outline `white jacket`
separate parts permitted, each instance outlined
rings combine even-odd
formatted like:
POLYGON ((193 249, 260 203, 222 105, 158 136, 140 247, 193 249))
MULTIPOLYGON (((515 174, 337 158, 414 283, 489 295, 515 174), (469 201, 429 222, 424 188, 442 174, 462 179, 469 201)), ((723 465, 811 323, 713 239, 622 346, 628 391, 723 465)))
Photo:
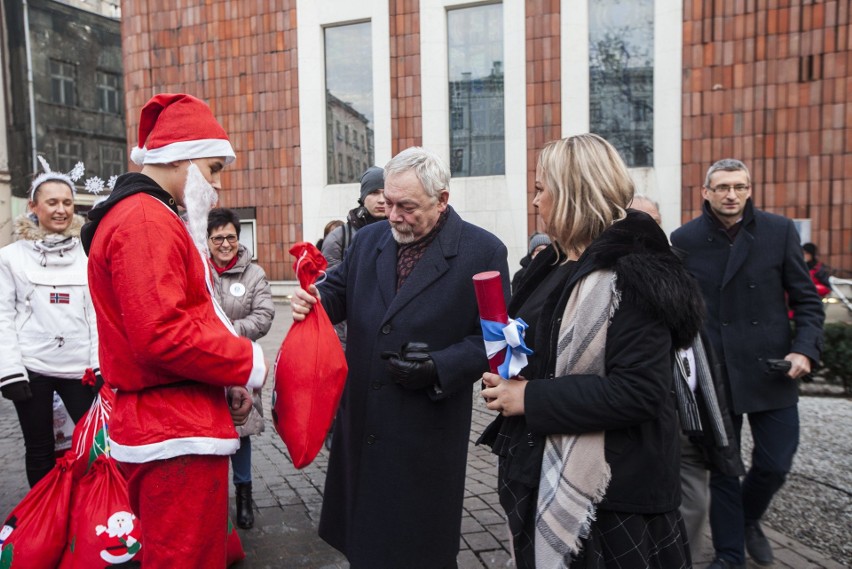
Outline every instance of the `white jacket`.
POLYGON ((62 235, 46 234, 27 214, 16 219, 15 233, 19 240, 0 249, 0 339, 0 386, 28 380, 28 370, 58 378, 81 379, 87 367, 99 373, 97 329, 94 310, 88 288, 87 259, 79 239, 83 219, 76 215, 71 225, 62 235))

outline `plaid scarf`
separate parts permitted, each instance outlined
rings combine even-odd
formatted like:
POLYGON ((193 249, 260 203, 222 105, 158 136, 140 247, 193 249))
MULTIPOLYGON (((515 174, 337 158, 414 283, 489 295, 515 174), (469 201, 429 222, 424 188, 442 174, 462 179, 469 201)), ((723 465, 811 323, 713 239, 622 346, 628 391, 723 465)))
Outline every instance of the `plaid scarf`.
MULTIPOLYGON (((604 450, 605 436, 604 431, 574 435, 551 435, 547 437, 543 456, 535 523, 535 552, 536 566, 540 568, 565 568, 569 566, 572 554, 579 552, 581 540, 586 537, 595 518, 596 506, 604 497, 611 477, 604 450)), ((596 374, 605 379, 605 351, 608 325, 620 301, 620 294, 616 287, 616 274, 608 269, 590 273, 578 282, 567 303, 558 335, 555 375, 559 377, 571 374, 596 374)))
POLYGON ((397 291, 399 291, 405 281, 410 275, 416 265, 422 257, 426 250, 436 237, 445 224, 449 213, 448 207, 439 217, 434 228, 425 236, 419 240, 408 244, 400 245, 398 250, 397 269, 397 291))

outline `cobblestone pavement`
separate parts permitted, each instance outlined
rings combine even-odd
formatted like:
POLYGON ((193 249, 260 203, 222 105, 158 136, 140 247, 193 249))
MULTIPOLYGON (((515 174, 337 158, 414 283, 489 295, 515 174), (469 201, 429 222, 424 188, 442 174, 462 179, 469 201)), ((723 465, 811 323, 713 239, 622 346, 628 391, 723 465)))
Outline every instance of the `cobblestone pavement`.
MULTIPOLYGON (((282 442, 269 422, 266 433, 253 439, 253 482, 256 522, 253 530, 239 530, 248 558, 234 567, 241 569, 287 569, 291 568, 348 569, 349 565, 341 554, 323 542, 316 534, 328 456, 325 448, 312 464, 300 471, 294 468, 282 442)), ((471 442, 467 472, 467 480, 458 564, 461 569, 505 568, 514 566, 506 547, 506 530, 496 493, 496 460, 486 449, 475 447, 471 442)), ((3 465, 0 480, 0 515, 5 516, 17 504, 27 491, 23 460, 22 440, 14 408, 10 402, 0 399, 0 459, 3 465)), ((766 534, 773 543, 778 568, 838 569, 845 567, 822 553, 812 550, 790 537, 766 527, 766 534)), ((278 313, 269 335, 261 341, 268 358, 273 359, 290 323, 288 305, 277 304, 278 313)), ((475 439, 491 420, 491 414, 477 401, 474 409, 471 439, 475 439)), ((712 559, 712 551, 706 544, 696 560, 696 567, 703 567, 712 559)), ((264 395, 268 410, 270 389, 265 389, 264 395)), ((808 443, 803 439, 800 455, 808 443)), ((231 497, 231 515, 234 516, 234 505, 231 497)))

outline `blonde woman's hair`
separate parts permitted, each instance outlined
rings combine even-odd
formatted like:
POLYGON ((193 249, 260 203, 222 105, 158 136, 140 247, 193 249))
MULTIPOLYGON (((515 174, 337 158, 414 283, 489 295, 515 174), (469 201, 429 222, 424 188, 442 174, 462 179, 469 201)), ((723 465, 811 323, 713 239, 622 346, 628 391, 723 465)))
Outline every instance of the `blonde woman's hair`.
POLYGON ((547 233, 563 253, 578 255, 608 227, 626 216, 626 209, 634 196, 634 184, 623 161, 614 147, 597 134, 587 133, 548 143, 539 154, 538 163, 544 183, 553 195, 553 203, 550 219, 544 220, 548 228, 547 233))

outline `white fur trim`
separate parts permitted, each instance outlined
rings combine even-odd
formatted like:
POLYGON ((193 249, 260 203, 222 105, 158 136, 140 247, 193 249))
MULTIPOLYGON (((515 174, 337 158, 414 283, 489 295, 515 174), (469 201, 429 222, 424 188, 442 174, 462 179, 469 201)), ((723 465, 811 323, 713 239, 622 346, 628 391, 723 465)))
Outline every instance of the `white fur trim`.
POLYGON ((252 342, 253 358, 253 366, 246 387, 248 389, 260 389, 263 385, 267 374, 267 370, 262 349, 260 345, 255 342, 252 342))
POLYGON ((145 156, 146 154, 146 150, 137 146, 132 149, 130 157, 133 162, 138 165, 143 165, 145 156))
POLYGON ((226 165, 232 163, 235 159, 235 153, 229 141, 225 139, 202 139, 196 140, 175 142, 159 148, 145 150, 143 164, 162 164, 182 160, 206 158, 224 157, 226 165))
POLYGON ((112 457, 120 462, 137 463, 142 463, 173 458, 178 456, 191 455, 231 455, 239 449, 239 437, 225 439, 206 437, 188 437, 181 438, 169 439, 161 442, 144 445, 124 445, 111 438, 110 447, 112 457))

